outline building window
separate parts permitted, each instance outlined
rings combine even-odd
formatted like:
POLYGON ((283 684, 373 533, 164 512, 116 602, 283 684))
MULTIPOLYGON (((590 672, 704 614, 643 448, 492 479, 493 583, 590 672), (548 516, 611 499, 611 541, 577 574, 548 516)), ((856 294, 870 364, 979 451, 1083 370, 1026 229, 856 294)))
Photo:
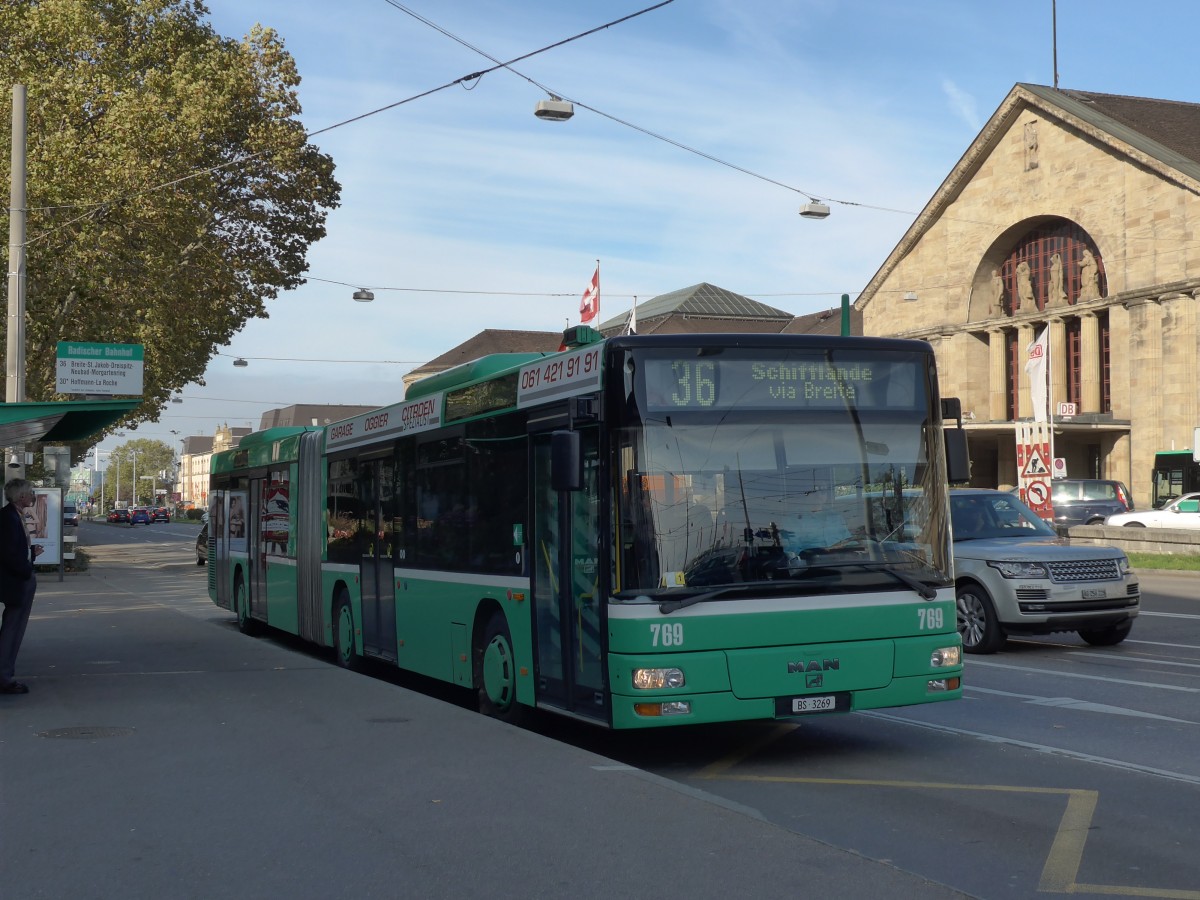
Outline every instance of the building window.
POLYGON ((1080 301, 1106 296, 1107 288, 1103 261, 1095 244, 1081 227, 1066 219, 1054 219, 1030 231, 1018 241, 1000 267, 1005 290, 1005 301, 1009 315, 1070 306, 1080 301))
POLYGON ((1006 416, 1008 421, 1017 420, 1019 408, 1019 373, 1023 364, 1024 353, 1019 345, 1017 331, 1009 329, 1004 332, 1005 348, 1005 376, 1006 416))
POLYGON ((1100 405, 1101 413, 1112 413, 1111 382, 1111 364, 1109 317, 1107 311, 1098 313, 1099 338, 1101 359, 1100 372, 1100 388, 1101 392, 1100 405))
POLYGON ((1081 321, 1077 318, 1071 318, 1065 321, 1066 355, 1066 401, 1076 404, 1078 409, 1082 410, 1082 395, 1081 388, 1082 366, 1081 343, 1081 321))

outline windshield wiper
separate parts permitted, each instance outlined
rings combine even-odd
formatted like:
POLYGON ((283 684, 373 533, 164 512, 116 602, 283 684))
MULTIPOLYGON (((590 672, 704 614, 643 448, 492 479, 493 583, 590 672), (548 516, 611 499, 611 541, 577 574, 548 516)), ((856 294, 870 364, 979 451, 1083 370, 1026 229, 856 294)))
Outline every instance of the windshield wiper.
POLYGON ((936 590, 927 583, 900 569, 887 562, 871 562, 836 563, 822 563, 823 566, 830 568, 843 568, 858 567, 866 570, 883 572, 915 591, 924 599, 929 600, 935 599, 937 595, 936 590))
POLYGON ((697 594, 684 598, 662 601, 658 607, 660 613, 667 614, 689 606, 715 598, 727 592, 731 589, 727 587, 697 594))
POLYGON ((785 581, 758 581, 747 583, 726 585, 718 588, 681 598, 665 600, 659 603, 659 611, 665 615, 701 602, 712 600, 725 595, 749 592, 753 594, 774 593, 782 591, 791 592, 795 589, 785 581))

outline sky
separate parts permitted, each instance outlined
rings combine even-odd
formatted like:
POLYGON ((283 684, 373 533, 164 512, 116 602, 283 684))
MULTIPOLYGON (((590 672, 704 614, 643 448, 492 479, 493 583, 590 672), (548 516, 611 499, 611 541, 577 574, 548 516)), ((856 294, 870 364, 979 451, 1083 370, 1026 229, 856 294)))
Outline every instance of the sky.
MULTIPOLYGON (((276 30, 298 64, 303 123, 310 133, 393 104, 400 105, 311 137, 335 162, 342 204, 328 216, 327 236, 309 249, 308 283, 268 303, 269 318, 249 322, 158 420, 104 441, 106 449, 134 437, 157 438, 175 446, 185 435, 211 435, 219 424, 256 428, 264 411, 297 403, 387 405, 403 399, 402 375, 488 329, 557 331, 579 321, 579 300, 600 261, 601 322, 661 294, 706 281, 797 315, 837 307, 843 293, 855 299, 1011 89, 1019 81, 1053 86, 1055 52, 1053 0, 1011 0, 1002 7, 976 0, 680 0, 518 62, 463 85, 445 86, 495 63, 418 18, 505 62, 653 6, 653 0, 458 0, 436 3, 426 0, 207 0, 215 31, 238 39, 258 23, 276 30), (537 85, 580 104, 569 122, 543 122, 532 111, 548 94, 537 85), (819 221, 797 215, 811 197, 828 203, 832 215, 819 221), (371 304, 351 299, 359 286, 375 292, 371 304)), ((1124 0, 1057 0, 1057 66, 1060 88, 1200 102, 1192 42, 1200 12, 1193 0, 1132 4, 1124 0)))

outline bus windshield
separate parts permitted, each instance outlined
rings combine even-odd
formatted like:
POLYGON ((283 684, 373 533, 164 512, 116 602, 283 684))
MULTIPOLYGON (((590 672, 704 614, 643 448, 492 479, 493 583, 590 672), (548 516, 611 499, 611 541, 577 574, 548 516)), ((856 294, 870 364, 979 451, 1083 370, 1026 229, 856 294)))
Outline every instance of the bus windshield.
POLYGON ((934 469, 928 461, 926 427, 912 416, 862 417, 824 413, 814 417, 769 418, 729 414, 718 421, 689 422, 685 417, 650 417, 629 436, 623 498, 626 560, 620 595, 783 580, 819 591, 891 589, 903 585, 889 569, 898 569, 936 586, 950 580, 944 492, 925 483, 934 469))

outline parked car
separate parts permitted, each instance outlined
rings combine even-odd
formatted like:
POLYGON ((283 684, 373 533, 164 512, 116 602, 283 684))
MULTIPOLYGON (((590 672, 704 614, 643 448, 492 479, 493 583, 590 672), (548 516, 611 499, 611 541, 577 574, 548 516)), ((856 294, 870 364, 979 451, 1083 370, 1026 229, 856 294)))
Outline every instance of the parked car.
POLYGON ((170 522, 170 511, 164 507, 155 507, 150 509, 151 518, 151 522, 158 521, 170 522))
POLYGON ((1075 525, 1092 524, 1102 524, 1108 516, 1133 510, 1134 506, 1131 494, 1122 482, 1113 480, 1064 478, 1052 480, 1051 499, 1054 511, 1054 525, 1062 532, 1075 525))
POLYGON ((195 547, 197 558, 197 566, 202 566, 206 565, 208 556, 208 522, 205 521, 200 530, 197 537, 195 547))
POLYGON ((1140 585, 1124 553, 1115 547, 1072 545, 1011 493, 982 489, 957 489, 951 492, 951 505, 958 625, 965 652, 985 654, 1000 650, 1009 634, 1046 634, 1073 630, 1091 646, 1112 646, 1126 639, 1140 608, 1140 585))
POLYGON ((78 526, 80 523, 80 514, 77 507, 72 504, 66 504, 63 506, 64 526, 78 526))
POLYGON ((1200 491, 1182 495, 1168 502, 1161 509, 1116 514, 1108 517, 1103 524, 1116 526, 1200 529, 1200 491))
POLYGON ((150 510, 145 507, 135 507, 129 513, 129 524, 133 526, 140 523, 149 525, 151 522, 151 517, 150 510))
POLYGON ((130 519, 130 511, 126 508, 120 508, 110 511, 107 515, 106 520, 110 523, 129 523, 130 519))

